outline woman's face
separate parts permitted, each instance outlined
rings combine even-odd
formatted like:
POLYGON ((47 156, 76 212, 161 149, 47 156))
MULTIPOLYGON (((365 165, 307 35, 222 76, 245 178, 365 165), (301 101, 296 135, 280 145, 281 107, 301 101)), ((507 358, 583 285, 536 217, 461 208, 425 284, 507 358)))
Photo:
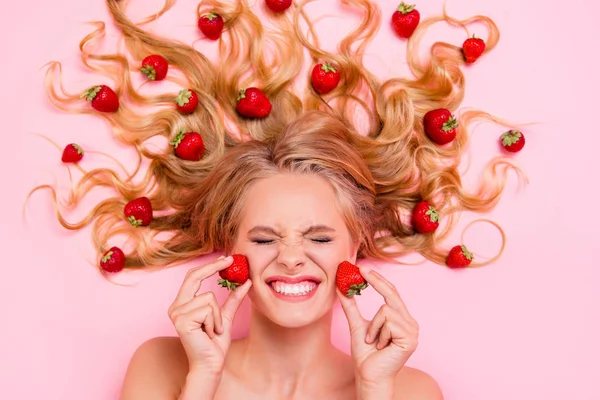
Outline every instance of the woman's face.
POLYGON ((276 324, 287 327, 298 327, 307 325, 323 317, 332 307, 336 299, 335 277, 338 264, 345 260, 355 263, 357 249, 338 209, 336 197, 332 186, 324 179, 317 176, 293 174, 281 174, 257 181, 248 188, 242 219, 233 251, 248 257, 250 268, 250 278, 253 284, 249 295, 255 308, 276 324))

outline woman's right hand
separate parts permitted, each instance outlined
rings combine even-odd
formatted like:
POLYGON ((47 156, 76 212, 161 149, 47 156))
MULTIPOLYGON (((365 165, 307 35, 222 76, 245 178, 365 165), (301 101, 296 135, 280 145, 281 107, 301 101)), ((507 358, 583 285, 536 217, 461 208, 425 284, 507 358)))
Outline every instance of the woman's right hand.
POLYGON ((170 307, 168 314, 180 338, 187 355, 189 364, 189 370, 209 374, 220 374, 223 368, 226 355, 231 342, 231 332, 234 316, 252 284, 250 280, 230 293, 222 307, 220 307, 213 292, 208 292, 197 294, 203 281, 223 269, 231 265, 232 261, 231 257, 217 259, 213 262, 190 270, 187 274, 176 298, 170 307))

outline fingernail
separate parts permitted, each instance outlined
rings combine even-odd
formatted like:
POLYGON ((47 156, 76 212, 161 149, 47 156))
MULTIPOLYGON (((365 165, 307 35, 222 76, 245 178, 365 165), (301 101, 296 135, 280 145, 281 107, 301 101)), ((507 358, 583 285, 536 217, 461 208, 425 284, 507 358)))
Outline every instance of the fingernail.
POLYGON ((364 276, 369 274, 372 270, 371 269, 363 266, 359 267, 360 274, 364 276))
POLYGON ((228 256, 224 258, 225 259, 223 260, 228 262, 233 260, 233 257, 232 256, 228 256))
POLYGON ((368 345, 371 341, 371 339, 370 334, 367 334, 365 340, 365 341, 368 345))
POLYGON ((221 256, 218 258, 216 259, 219 260, 224 259, 226 257, 222 255, 223 256, 221 256))

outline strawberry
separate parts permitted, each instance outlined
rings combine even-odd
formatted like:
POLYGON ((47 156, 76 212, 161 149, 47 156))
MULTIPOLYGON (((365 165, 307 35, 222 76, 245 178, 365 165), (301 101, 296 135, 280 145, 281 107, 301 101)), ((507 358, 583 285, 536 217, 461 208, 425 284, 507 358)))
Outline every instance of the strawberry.
POLYGON ((198 21, 198 26, 202 33, 208 38, 212 40, 216 40, 220 38, 224 25, 223 18, 219 15, 213 12, 211 12, 200 17, 198 21))
POLYGON ((205 150, 203 140, 200 134, 196 132, 188 132, 180 131, 176 136, 174 140, 169 143, 174 147, 176 156, 184 160, 193 161, 199 161, 203 155, 205 150))
POLYGON ((125 256, 123 252, 120 248, 116 247, 112 247, 102 256, 101 260, 100 265, 103 270, 107 272, 114 273, 121 271, 124 267, 125 263, 125 256))
POLYGON ((180 113, 185 114, 190 114, 194 112, 198 105, 198 97, 194 90, 188 89, 184 89, 180 91, 175 99, 177 109, 180 113))
POLYGON ((168 71, 169 65, 166 59, 159 55, 150 55, 145 58, 142 62, 142 66, 141 71, 148 79, 154 81, 158 81, 163 80, 166 76, 168 71))
POLYGON ((265 2, 267 6, 270 10, 274 12, 279 13, 284 11, 290 7, 292 3, 292 0, 265 0, 265 2))
POLYGON ((417 204, 413 210, 412 217, 412 223, 415 230, 421 233, 429 233, 433 232, 438 228, 439 224, 439 215, 436 209, 427 202, 426 201, 422 201, 417 204))
POLYGON ((482 39, 476 38, 474 34, 473 37, 466 39, 462 46, 462 50, 466 63, 470 64, 475 62, 484 52, 486 47, 485 43, 482 39))
POLYGON ((98 111, 103 112, 116 112, 119 107, 119 101, 118 97, 114 91, 109 87, 105 85, 99 85, 90 88, 81 95, 80 97, 85 99, 91 102, 92 107, 98 111))
POLYGON ((518 152, 524 147, 525 143, 525 138, 521 131, 515 130, 510 130, 500 135, 500 140, 503 147, 506 151, 513 152, 518 152))
POLYGON ((348 297, 361 294, 361 291, 367 288, 368 284, 361 274, 358 267, 347 261, 344 261, 339 264, 336 274, 336 285, 341 292, 348 297))
POLYGON ((315 66, 312 71, 311 78, 311 82, 314 89, 316 91, 320 94, 325 94, 330 92, 338 86, 340 79, 340 73, 331 63, 327 62, 325 63, 320 63, 315 66))
POLYGON ((268 116, 272 108, 272 106, 266 95, 259 89, 254 87, 251 87, 246 89, 241 89, 237 98, 237 110, 242 116, 250 118, 262 118, 268 116))
POLYGON ((69 144, 64 148, 62 156, 62 162, 67 163, 74 163, 78 162, 82 159, 84 154, 83 149, 78 145, 73 143, 69 144))
POLYGON ((408 5, 402 1, 396 11, 392 15, 392 26, 397 35, 402 38, 409 38, 413 33, 417 27, 420 21, 420 15, 419 11, 415 9, 415 5, 408 5))
POLYGON ((456 129, 458 126, 456 119, 449 110, 442 108, 429 111, 424 115, 423 123, 424 125, 424 130, 427 135, 432 141, 440 145, 446 144, 454 140, 456 136, 456 129))
POLYGON ((133 227, 145 226, 149 225, 152 221, 153 217, 152 211, 153 212, 151 203, 147 197, 142 197, 129 201, 124 208, 124 214, 127 219, 133 227))
POLYGON ((247 258, 245 256, 238 254, 232 254, 233 260, 231 265, 219 272, 219 276, 222 278, 217 282, 221 286, 235 291, 237 287, 246 282, 249 278, 249 266, 247 258))
POLYGON ((446 260, 446 264, 451 268, 462 268, 468 266, 472 261, 474 257, 472 253, 468 251, 464 245, 457 245, 452 248, 449 253, 446 260))

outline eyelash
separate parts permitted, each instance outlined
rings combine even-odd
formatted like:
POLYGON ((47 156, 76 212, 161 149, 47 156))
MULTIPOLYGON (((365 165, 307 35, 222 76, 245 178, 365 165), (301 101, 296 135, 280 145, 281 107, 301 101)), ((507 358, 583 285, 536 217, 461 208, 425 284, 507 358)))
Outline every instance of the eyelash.
MULTIPOLYGON (((276 241, 274 240, 260 239, 252 239, 252 242, 261 245, 267 245, 272 244, 276 241)), ((323 244, 331 242, 331 238, 319 238, 317 239, 312 239, 312 241, 318 243, 323 244)))

